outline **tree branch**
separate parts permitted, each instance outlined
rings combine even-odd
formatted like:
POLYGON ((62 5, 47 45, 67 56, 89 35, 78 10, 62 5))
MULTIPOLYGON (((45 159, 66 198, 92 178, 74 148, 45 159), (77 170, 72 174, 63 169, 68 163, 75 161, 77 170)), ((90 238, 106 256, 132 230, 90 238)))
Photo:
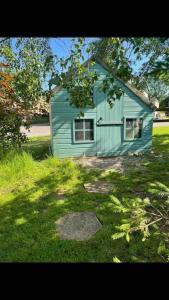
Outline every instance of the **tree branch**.
POLYGON ((0 40, 0 43, 2 43, 11 38, 8 37, 6 38, 5 38, 2 40, 0 40))
MULTIPOLYGON (((151 225, 156 223, 162 220, 163 219, 161 216, 160 218, 155 220, 150 223, 143 226, 143 228, 147 228, 151 225)), ((142 228, 140 225, 139 227, 135 227, 131 228, 130 232, 138 231, 142 229, 142 228)))
POLYGON ((154 221, 153 221, 150 223, 144 226, 145 228, 150 226, 151 225, 156 223, 160 221, 161 219, 162 221, 162 217, 158 219, 154 221))

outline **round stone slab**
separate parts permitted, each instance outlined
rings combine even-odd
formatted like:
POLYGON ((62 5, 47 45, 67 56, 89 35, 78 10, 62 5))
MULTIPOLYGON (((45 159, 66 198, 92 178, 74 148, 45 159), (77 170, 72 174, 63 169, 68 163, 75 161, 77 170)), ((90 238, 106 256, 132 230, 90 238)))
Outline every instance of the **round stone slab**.
POLYGON ((81 241, 86 240, 93 236, 102 226, 95 214, 96 213, 90 212, 77 212, 73 213, 70 213, 60 218, 57 222, 56 220, 56 225, 61 239, 66 240, 74 240, 81 241))

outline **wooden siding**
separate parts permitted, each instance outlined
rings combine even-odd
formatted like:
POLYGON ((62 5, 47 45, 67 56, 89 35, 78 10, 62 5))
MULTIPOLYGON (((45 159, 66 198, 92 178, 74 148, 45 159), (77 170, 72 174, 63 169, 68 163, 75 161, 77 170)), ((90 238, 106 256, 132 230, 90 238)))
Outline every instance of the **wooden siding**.
POLYGON ((120 123, 119 125, 113 124, 113 122, 121 122, 123 118, 123 99, 117 100, 114 104, 112 108, 111 109, 109 103, 108 105, 106 94, 103 94, 105 93, 99 91, 99 88, 97 88, 95 93, 97 106, 97 120, 98 122, 101 117, 103 119, 102 120, 99 125, 104 124, 106 125, 104 126, 98 126, 96 127, 97 133, 97 156, 101 156, 106 153, 109 153, 109 155, 113 154, 114 150, 117 146, 120 146, 122 141, 121 138, 121 127, 120 123), (109 124, 112 123, 111 125, 109 124))
POLYGON ((94 90, 94 101, 97 106, 93 109, 86 108, 84 111, 84 117, 93 119, 96 126, 95 131, 95 142, 87 143, 73 143, 73 120, 78 117, 79 111, 78 109, 69 105, 68 96, 67 92, 65 90, 61 90, 51 98, 51 122, 52 148, 53 154, 59 157, 84 156, 82 155, 91 156, 101 156, 122 155, 130 151, 143 151, 151 147, 152 141, 152 135, 153 113, 152 109, 144 103, 131 91, 122 83, 118 81, 115 82, 123 89, 124 93, 120 100, 116 100, 112 108, 110 108, 105 94, 99 91, 99 88, 103 78, 106 76, 107 72, 103 67, 96 63, 94 67, 99 75, 99 79, 95 85, 94 90), (124 117, 143 117, 143 123, 142 138, 134 141, 126 141, 124 138, 124 117), (102 123, 108 125, 100 126, 96 125, 100 118, 103 118, 102 123))
MULTIPOLYGON (((95 156, 96 154, 96 143, 90 142, 92 143, 73 143, 73 123, 74 119, 78 117, 79 111, 77 108, 70 106, 68 100, 67 102, 68 95, 65 90, 60 90, 51 100, 51 106, 52 140, 52 147, 54 155, 61 157, 80 156, 86 155, 95 156)), ((92 118, 96 123, 96 108, 92 109, 85 108, 84 112, 85 114, 85 118, 92 118)))

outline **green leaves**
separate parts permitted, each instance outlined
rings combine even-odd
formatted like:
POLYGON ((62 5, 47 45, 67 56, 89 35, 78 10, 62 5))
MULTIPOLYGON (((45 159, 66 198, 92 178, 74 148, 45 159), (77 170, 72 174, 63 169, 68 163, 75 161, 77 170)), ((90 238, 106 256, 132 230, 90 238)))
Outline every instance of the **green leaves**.
POLYGON ((157 61, 156 64, 155 62, 148 74, 150 76, 154 78, 154 81, 157 77, 157 80, 162 81, 168 86, 169 84, 169 53, 167 53, 162 59, 161 61, 157 61))
MULTIPOLYGON (((97 79, 97 73, 90 68, 94 63, 90 60, 86 65, 82 63, 84 57, 82 51, 82 49, 85 44, 85 38, 78 38, 78 40, 74 42, 74 47, 71 51, 69 56, 64 59, 60 59, 60 65, 62 68, 62 72, 58 74, 51 82, 52 83, 56 82, 68 91, 69 97, 69 103, 74 106, 80 109, 80 116, 82 113, 82 109, 86 107, 94 108, 93 93, 93 86, 97 79)), ((86 51, 91 51, 90 45, 86 51)))
POLYGON ((113 210, 113 211, 118 213, 119 211, 119 213, 123 212, 127 212, 128 211, 128 207, 127 209, 120 200, 114 196, 111 196, 111 206, 113 210))
POLYGON ((54 62, 47 39, 39 38, 18 38, 11 48, 10 43, 1 45, 0 52, 1 59, 9 65, 8 70, 13 76, 12 88, 14 92, 11 96, 11 102, 6 116, 3 112, 0 116, 3 127, 0 128, 1 143, 5 142, 3 146, 7 147, 11 145, 20 146, 25 140, 25 136, 19 132, 21 127, 23 118, 25 119, 24 124, 29 128, 30 123, 34 108, 42 95, 43 95, 43 83, 46 79, 47 74, 53 71, 53 64, 54 62))
POLYGON ((109 103, 111 109, 113 107, 114 101, 119 100, 122 96, 124 93, 120 87, 116 84, 115 79, 115 78, 109 75, 107 75, 103 80, 101 85, 100 87, 100 91, 106 93, 107 99, 108 104, 109 103))
POLYGON ((130 236, 128 232, 126 235, 126 241, 129 242, 130 240, 130 236))
POLYGON ((116 263, 120 263, 122 262, 118 259, 119 258, 115 256, 114 258, 113 256, 113 262, 116 263))
MULTIPOLYGON (((146 247, 152 240, 156 247, 157 254, 161 257, 163 261, 168 262, 169 260, 169 251, 168 228, 169 217, 168 212, 168 200, 159 201, 155 200, 158 195, 157 192, 155 197, 154 195, 154 200, 147 199, 131 198, 130 199, 124 198, 120 200, 116 198, 111 196, 112 200, 112 204, 111 208, 114 212, 119 213, 119 224, 115 226, 115 231, 111 238, 114 240, 122 238, 126 240, 131 246, 131 250, 133 243, 130 241, 134 239, 138 240, 138 243, 146 243, 146 247)), ((157 185, 155 182, 154 185, 162 191, 162 188, 164 191, 168 188, 164 185, 157 185)))
POLYGON ((134 49, 134 53, 135 55, 138 51, 139 53, 140 48, 138 46, 134 49))
POLYGON ((117 228, 121 231, 126 231, 127 229, 127 232, 130 228, 130 223, 125 223, 121 225, 116 227, 117 228))
POLYGON ((123 237, 124 235, 125 237, 125 232, 118 232, 116 233, 111 236, 113 240, 115 240, 123 237))
POLYGON ((130 242, 130 236, 128 232, 127 233, 123 232, 117 232, 115 233, 111 236, 113 240, 119 239, 125 236, 127 242, 130 242))
MULTIPOLYGON (((138 78, 136 87, 141 91, 146 90, 150 98, 155 96, 159 100, 164 97, 164 94, 160 95, 162 91, 158 92, 158 87, 164 82, 168 87, 169 83, 168 61, 167 60, 169 56, 169 39, 167 38, 103 38, 95 42, 95 48, 94 53, 104 61, 110 68, 114 73, 114 75, 126 81, 131 80, 135 83, 136 76, 138 78), (142 84, 147 77, 148 76, 154 79, 152 82, 150 82, 142 84), (135 65, 141 66, 135 70, 135 65), (154 83, 157 81, 157 84, 154 83)), ((107 101, 112 105, 111 98, 107 101)))
POLYGON ((49 81, 49 85, 52 86, 53 85, 60 86, 62 82, 61 78, 62 77, 57 74, 54 74, 50 80, 49 81))
POLYGON ((161 241, 158 247, 158 250, 157 251, 159 255, 164 254, 169 254, 169 250, 167 249, 166 248, 165 242, 163 241, 161 241))

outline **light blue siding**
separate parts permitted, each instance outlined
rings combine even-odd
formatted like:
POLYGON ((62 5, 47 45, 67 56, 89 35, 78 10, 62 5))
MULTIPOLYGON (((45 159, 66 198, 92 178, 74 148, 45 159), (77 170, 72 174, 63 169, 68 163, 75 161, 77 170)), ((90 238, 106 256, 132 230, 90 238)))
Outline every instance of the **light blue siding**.
MULTIPOLYGON (((52 134, 52 144, 53 154, 60 157, 80 156, 87 155, 93 156, 97 155, 96 148, 96 143, 77 143, 79 144, 73 142, 73 120, 79 116, 79 109, 76 108, 69 105, 69 102, 67 101, 68 95, 66 91, 60 90, 51 100, 51 112, 52 134)), ((84 118, 92 118, 96 123, 96 106, 94 109, 90 109, 86 108, 84 111, 84 118)))
POLYGON ((99 87, 107 72, 101 65, 95 64, 94 68, 99 73, 99 79, 95 85, 94 90, 94 96, 95 108, 93 109, 88 108, 84 109, 84 118, 94 119, 95 129, 95 142, 83 143, 74 143, 73 138, 73 120, 78 117, 79 113, 78 109, 69 105, 68 94, 65 90, 61 90, 54 95, 51 100, 51 122, 52 148, 53 154, 59 157, 88 156, 103 156, 122 155, 130 151, 143 151, 151 147, 152 141, 153 110, 140 99, 122 83, 120 81, 116 81, 119 86, 123 89, 124 93, 120 100, 116 100, 112 108, 108 105, 106 94, 99 91, 99 87), (134 141, 126 141, 124 138, 124 119, 127 117, 143 117, 143 123, 142 138, 134 141), (97 126, 97 122, 101 118, 104 126, 97 126))

